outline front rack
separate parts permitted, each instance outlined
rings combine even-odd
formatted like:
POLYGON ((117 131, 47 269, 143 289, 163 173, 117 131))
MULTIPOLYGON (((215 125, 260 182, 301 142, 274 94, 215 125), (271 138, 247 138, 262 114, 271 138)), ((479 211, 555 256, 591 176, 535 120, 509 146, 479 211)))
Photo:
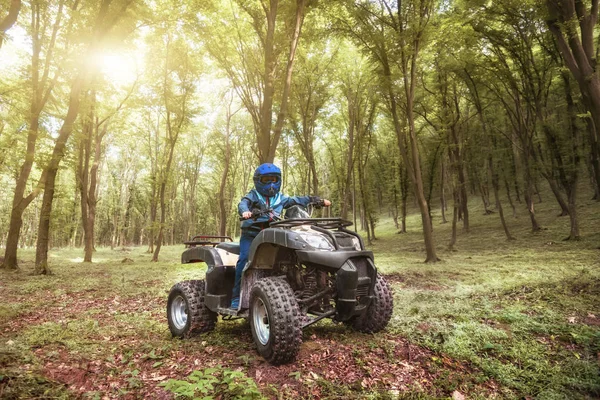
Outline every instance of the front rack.
POLYGON ((353 223, 338 217, 336 218, 309 218, 287 219, 270 223, 270 227, 285 228, 290 228, 296 226, 308 224, 312 229, 327 235, 331 240, 336 250, 339 250, 339 245, 335 236, 331 230, 334 229, 354 236, 359 240, 361 248, 365 248, 363 240, 357 233, 346 228, 353 223))
POLYGON ((206 246, 206 245, 215 247, 215 246, 228 240, 228 241, 233 242, 233 239, 229 236, 224 236, 202 235, 196 235, 189 241, 182 242, 188 247, 194 247, 199 245, 202 246, 206 246), (215 239, 219 239, 219 241, 213 240, 215 239))
POLYGON ((300 225, 304 225, 307 224, 317 226, 326 229, 339 229, 347 227, 352 225, 353 222, 337 217, 335 218, 307 218, 285 219, 278 221, 269 223, 271 227, 275 227, 288 228, 300 225))

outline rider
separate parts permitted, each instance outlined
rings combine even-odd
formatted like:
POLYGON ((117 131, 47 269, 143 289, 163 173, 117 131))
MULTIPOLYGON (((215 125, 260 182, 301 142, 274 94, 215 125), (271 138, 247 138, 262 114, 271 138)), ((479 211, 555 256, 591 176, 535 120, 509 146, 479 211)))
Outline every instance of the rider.
POLYGON ((232 296, 231 309, 239 309, 240 284, 243 270, 248 260, 248 255, 251 243, 261 230, 269 226, 269 222, 275 217, 279 217, 283 209, 296 205, 306 206, 310 203, 321 203, 325 206, 331 206, 331 201, 314 196, 297 196, 289 197, 280 193, 281 183, 281 170, 272 163, 263 163, 256 169, 253 178, 255 188, 243 197, 238 205, 238 212, 244 220, 241 225, 240 254, 236 265, 235 282, 232 296), (251 219, 253 209, 271 209, 270 213, 262 214, 255 219, 251 219))

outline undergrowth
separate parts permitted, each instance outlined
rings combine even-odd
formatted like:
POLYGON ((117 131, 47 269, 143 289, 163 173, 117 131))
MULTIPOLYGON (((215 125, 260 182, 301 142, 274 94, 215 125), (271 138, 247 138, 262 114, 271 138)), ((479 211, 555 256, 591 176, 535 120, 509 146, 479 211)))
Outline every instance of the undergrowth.
POLYGON ((257 355, 246 321, 218 322, 216 331, 188 340, 172 340, 167 328, 165 308, 168 291, 174 283, 188 279, 203 279, 204 265, 180 265, 181 246, 163 246, 160 263, 151 263, 151 255, 142 248, 100 249, 94 255, 94 263, 82 263, 82 249, 53 249, 50 259, 54 275, 47 277, 32 276, 34 249, 20 250, 21 270, 16 273, 0 271, 0 290, 4 297, 0 309, 0 398, 87 398, 158 397, 166 391, 179 396, 235 398, 241 396, 276 398, 421 399, 448 399, 456 390, 469 398, 593 399, 600 396, 600 202, 580 202, 581 242, 562 241, 568 230, 568 218, 557 218, 555 206, 549 202, 536 205, 543 231, 531 234, 524 208, 516 219, 509 217, 509 225, 517 241, 505 241, 497 215, 484 215, 473 202, 470 233, 460 231, 454 251, 447 251, 446 243, 450 236, 450 224, 439 224, 439 212, 433 211, 439 263, 424 264, 424 247, 418 214, 411 214, 408 220, 409 232, 399 235, 390 218, 381 218, 376 231, 378 238, 371 245, 379 271, 386 276, 394 291, 395 310, 387 330, 375 336, 358 334, 341 325, 324 321, 306 329, 302 351, 320 355, 336 342, 352 348, 348 362, 368 375, 371 349, 380 349, 380 363, 404 362, 427 373, 403 388, 376 387, 372 389, 322 378, 310 378, 313 365, 307 361, 272 369, 257 355), (425 360, 398 359, 391 340, 403 340, 421 349, 425 360), (260 381, 258 371, 279 377, 277 381, 260 381))

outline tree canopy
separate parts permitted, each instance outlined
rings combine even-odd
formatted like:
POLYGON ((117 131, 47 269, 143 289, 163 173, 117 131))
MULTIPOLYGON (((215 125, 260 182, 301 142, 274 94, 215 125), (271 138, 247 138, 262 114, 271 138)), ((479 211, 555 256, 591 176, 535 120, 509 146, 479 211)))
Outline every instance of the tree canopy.
POLYGON ((19 247, 37 246, 38 273, 48 273, 48 247, 81 246, 89 262, 96 246, 146 246, 158 261, 161 245, 179 243, 198 233, 238 235, 237 200, 252 187, 251 173, 259 163, 274 162, 283 168, 283 191, 292 194, 314 194, 333 200, 332 214, 351 219, 375 241, 379 216, 391 215, 399 232, 422 229, 426 262, 438 262, 437 247, 447 244, 451 249, 462 235, 476 230, 469 222, 471 198, 480 197, 490 224, 498 227, 509 240, 522 239, 511 233, 511 215, 530 217, 532 232, 541 229, 535 210, 545 189, 552 194, 558 213, 571 220, 565 238, 576 240, 587 233, 578 231, 577 202, 583 196, 600 200, 600 79, 596 65, 598 3, 569 0, 527 1, 345 0, 336 2, 259 0, 102 0, 0 1, 0 174, 0 244, 5 248, 4 268, 17 268, 19 247), (413 199, 423 225, 406 227, 406 215, 413 199), (452 237, 435 237, 435 224, 452 222, 452 237))

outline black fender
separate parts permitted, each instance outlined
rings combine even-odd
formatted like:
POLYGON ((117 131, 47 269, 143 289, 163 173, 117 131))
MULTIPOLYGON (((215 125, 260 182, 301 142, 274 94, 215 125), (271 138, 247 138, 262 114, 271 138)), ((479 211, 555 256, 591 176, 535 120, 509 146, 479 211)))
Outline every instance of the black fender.
POLYGON ((299 250, 307 248, 307 244, 299 238, 298 233, 287 229, 267 228, 258 233, 252 242, 249 253, 247 268, 269 269, 273 267, 280 248, 284 248, 290 250, 299 250))
POLYGON ((225 249, 202 246, 187 248, 182 254, 182 264, 205 262, 207 265, 206 278, 206 286, 205 303, 207 307, 213 311, 216 311, 220 308, 227 308, 231 299, 231 295, 233 287, 235 275, 235 267, 238 257, 235 253, 229 252, 225 249))
POLYGON ((210 247, 192 247, 185 250, 182 254, 181 258, 183 264, 201 262, 205 262, 210 270, 216 266, 223 266, 223 261, 219 252, 217 249, 210 247))

